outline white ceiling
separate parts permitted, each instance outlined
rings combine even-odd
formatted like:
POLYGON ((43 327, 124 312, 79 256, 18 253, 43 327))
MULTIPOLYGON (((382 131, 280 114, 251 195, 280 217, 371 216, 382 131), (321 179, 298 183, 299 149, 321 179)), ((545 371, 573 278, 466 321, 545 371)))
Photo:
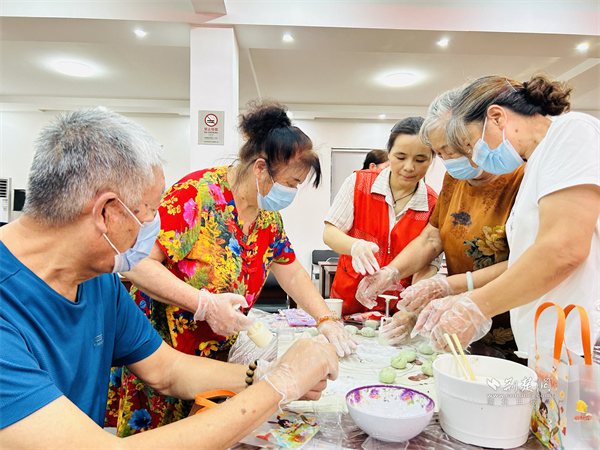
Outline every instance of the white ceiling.
POLYGON ((426 112, 426 107, 437 94, 481 75, 502 74, 524 81, 540 70, 573 83, 572 108, 600 115, 600 4, 598 0, 536 1, 443 1, 273 0, 269 1, 189 0, 154 1, 150 0, 104 0, 68 1, 0 0, 1 52, 0 105, 3 110, 55 110, 104 105, 119 112, 189 115, 189 26, 231 26, 235 30, 240 52, 240 106, 259 96, 273 98, 288 105, 296 118, 379 120, 379 113, 386 113, 389 120, 426 112), (58 57, 82 59, 99 68, 97 77, 73 78, 56 73, 50 65, 58 57), (408 70, 422 75, 422 82, 407 88, 388 88, 378 81, 385 73, 408 70), (139 26, 149 33, 142 40, 132 33, 139 26), (281 36, 288 31, 296 38, 292 43, 282 42, 281 36), (591 45, 584 54, 574 48, 583 41, 591 45), (446 49, 435 44, 443 36, 451 41, 446 49))

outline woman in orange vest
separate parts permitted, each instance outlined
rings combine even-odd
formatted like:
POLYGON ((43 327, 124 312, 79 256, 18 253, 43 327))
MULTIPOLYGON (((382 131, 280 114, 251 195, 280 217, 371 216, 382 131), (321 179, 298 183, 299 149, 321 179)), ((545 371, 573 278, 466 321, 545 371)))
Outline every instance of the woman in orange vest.
MULTIPOLYGON (((330 297, 343 299, 342 315, 346 315, 371 309, 384 310, 386 304, 363 299, 361 304, 356 298, 357 286, 366 274, 393 278, 397 270, 388 265, 401 250, 421 232, 428 222, 437 200, 437 193, 422 181, 433 160, 434 152, 422 143, 419 137, 419 131, 424 119, 420 117, 409 117, 395 124, 391 131, 387 146, 390 164, 388 168, 375 171, 364 170, 356 171, 346 179, 335 199, 325 219, 324 242, 340 255, 337 272, 332 285, 330 297)), ((388 294, 396 295, 412 283, 412 275, 393 284, 388 294)), ((427 266, 413 277, 424 278, 437 273, 437 267, 427 266)), ((395 301, 390 303, 391 308, 395 307, 395 301)))

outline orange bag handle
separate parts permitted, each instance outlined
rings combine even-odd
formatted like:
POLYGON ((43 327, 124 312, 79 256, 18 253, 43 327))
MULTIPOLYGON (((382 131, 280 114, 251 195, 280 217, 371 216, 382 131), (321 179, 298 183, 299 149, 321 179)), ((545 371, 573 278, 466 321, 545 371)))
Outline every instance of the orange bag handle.
POLYGON ((565 313, 562 308, 554 303, 550 302, 545 302, 539 306, 536 312, 534 322, 535 347, 537 352, 537 324, 539 317, 544 310, 550 307, 555 307, 558 313, 554 344, 554 360, 559 362, 562 348, 562 345, 564 341, 565 323, 566 319, 565 317, 565 313))
MULTIPOLYGON (((581 327, 582 344, 584 353, 584 360, 586 365, 591 365, 592 361, 590 343, 590 330, 589 319, 586 310, 582 306, 578 305, 570 304, 564 310, 565 316, 565 320, 571 311, 577 309, 579 312, 581 327)), ((571 364, 571 359, 569 351, 569 364, 571 364)))
POLYGON ((219 404, 211 400, 212 399, 220 398, 225 397, 231 397, 236 395, 236 393, 232 391, 224 389, 217 389, 200 393, 195 396, 195 404, 203 407, 194 414, 198 414, 218 405, 219 404))

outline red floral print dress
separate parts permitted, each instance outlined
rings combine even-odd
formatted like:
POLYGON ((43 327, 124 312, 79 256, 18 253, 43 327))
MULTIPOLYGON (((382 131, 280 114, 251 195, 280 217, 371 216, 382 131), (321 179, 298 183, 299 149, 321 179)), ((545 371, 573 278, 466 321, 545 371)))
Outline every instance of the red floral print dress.
MULTIPOLYGON (((170 188, 163 197, 160 208, 161 228, 157 241, 167 257, 165 265, 175 276, 198 289, 205 288, 213 293, 237 293, 246 297, 249 307, 253 305, 261 290, 273 262, 285 264, 295 261, 295 254, 283 228, 283 223, 279 213, 260 210, 258 215, 247 236, 243 232, 226 173, 227 167, 217 167, 191 173, 170 188)), ((125 368, 114 368, 112 373, 107 409, 107 426, 117 426, 118 435, 123 437, 160 426, 187 417, 192 402, 161 395, 144 384, 125 368)), ((167 343, 183 353, 213 358, 219 351, 228 351, 237 336, 220 336, 214 333, 206 322, 194 322, 192 312, 156 301, 134 286, 130 289, 132 297, 167 343)))

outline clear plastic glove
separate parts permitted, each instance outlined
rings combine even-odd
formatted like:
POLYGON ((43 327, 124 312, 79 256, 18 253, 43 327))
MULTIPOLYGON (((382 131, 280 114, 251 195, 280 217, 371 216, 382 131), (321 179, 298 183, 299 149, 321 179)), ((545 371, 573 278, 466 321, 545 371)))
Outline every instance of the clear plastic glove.
POLYGON ((433 349, 440 351, 447 351, 447 344, 443 333, 456 334, 464 349, 471 343, 480 339, 490 330, 493 321, 485 317, 475 303, 466 294, 462 294, 432 301, 420 314, 414 330, 430 338, 430 344, 433 349))
POLYGON ((352 245, 351 249, 352 265, 354 270, 364 276, 368 273, 371 275, 380 269, 379 263, 377 261, 374 254, 379 251, 379 247, 375 243, 359 239, 352 245))
POLYGON ((337 354, 340 357, 348 356, 356 350, 358 345, 357 341, 345 330, 341 322, 329 320, 319 324, 318 329, 321 335, 325 336, 330 343, 334 346, 337 354))
POLYGON ((400 281, 399 272, 396 268, 388 265, 380 269, 372 275, 367 276, 362 279, 357 287, 356 298, 359 302, 367 308, 371 309, 377 305, 377 296, 391 289, 396 282, 400 281))
POLYGON ((405 289, 400 295, 400 299, 397 305, 399 309, 403 309, 407 311, 419 313, 432 300, 454 295, 454 292, 444 276, 439 278, 431 278, 423 280, 405 289))
POLYGON ((387 341, 389 345, 399 345, 409 338, 412 331, 417 321, 417 313, 400 310, 392 316, 390 321, 381 328, 381 334, 387 341))
POLYGON ((249 329, 256 321, 254 318, 250 318, 241 313, 237 306, 246 307, 248 306, 246 299, 242 295, 229 293, 219 294, 213 294, 202 288, 199 292, 199 300, 198 307, 194 315, 194 321, 206 321, 214 332, 222 336, 229 336, 243 330, 249 329))
POLYGON ((326 387, 325 379, 335 380, 338 375, 338 359, 333 346, 327 342, 326 338, 322 336, 312 339, 308 333, 304 333, 279 359, 274 362, 269 371, 262 377, 283 397, 279 403, 280 408, 285 404, 303 397, 315 400, 319 398, 322 390, 326 387))

